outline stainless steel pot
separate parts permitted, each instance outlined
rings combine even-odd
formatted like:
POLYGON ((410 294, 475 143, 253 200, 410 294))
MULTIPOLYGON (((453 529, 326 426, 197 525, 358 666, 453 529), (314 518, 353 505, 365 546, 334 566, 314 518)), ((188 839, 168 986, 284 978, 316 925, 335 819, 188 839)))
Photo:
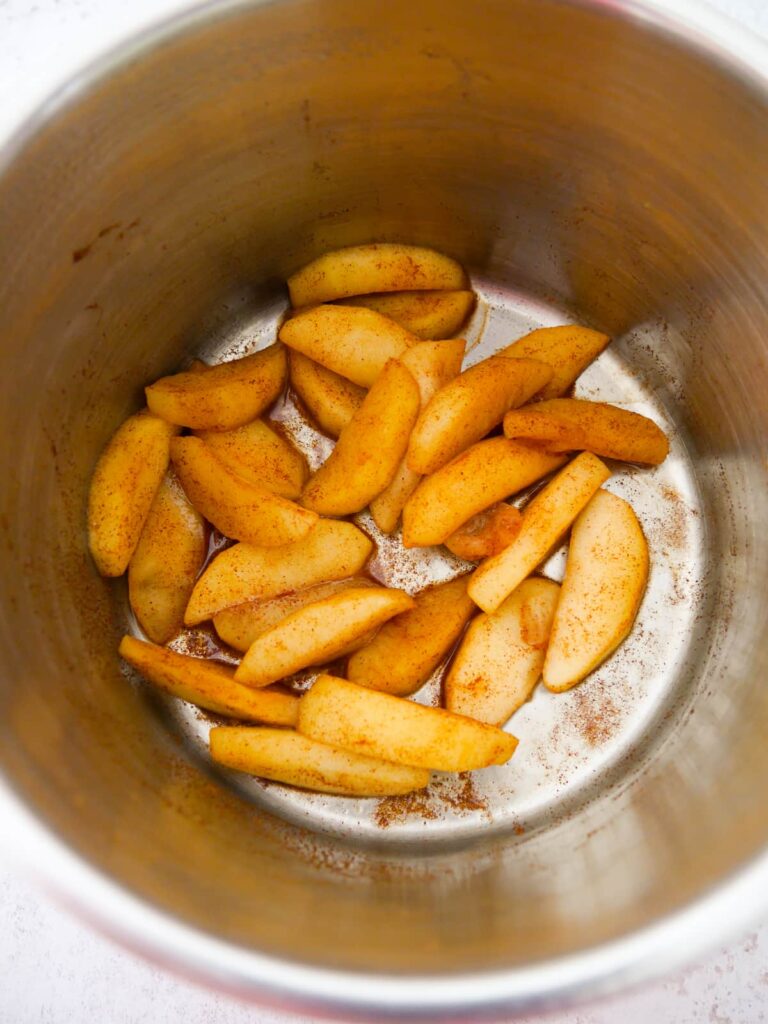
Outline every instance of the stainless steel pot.
POLYGON ((768 711, 765 580, 768 576, 766 457, 768 365, 768 56, 762 46, 706 12, 679 2, 530 0, 422 1, 287 0, 209 5, 137 39, 62 89, 3 151, 0 187, 0 383, 2 588, 0 758, 3 837, 20 858, 81 913, 132 947, 189 975, 257 999, 342 1013, 468 1015, 590 997, 674 966, 768 905, 768 711), (402 238, 447 249, 487 279, 556 305, 616 336, 615 349, 674 420, 685 444, 701 514, 699 562, 704 578, 682 659, 658 712, 589 792, 522 836, 501 828, 427 847, 314 835, 266 813, 217 781, 144 689, 126 683, 114 654, 123 614, 120 594, 94 574, 84 543, 84 496, 95 458, 108 435, 140 399, 142 384, 173 367, 192 349, 211 351, 277 295, 284 275, 321 250, 370 238, 402 238))

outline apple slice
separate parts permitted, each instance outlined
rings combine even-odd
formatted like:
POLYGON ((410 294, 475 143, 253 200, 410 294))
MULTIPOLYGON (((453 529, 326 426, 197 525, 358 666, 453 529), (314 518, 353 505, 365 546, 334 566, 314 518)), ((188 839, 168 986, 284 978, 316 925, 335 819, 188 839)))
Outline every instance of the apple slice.
POLYGON ((209 742, 212 760, 224 767, 279 782, 319 792, 358 797, 379 797, 405 794, 427 786, 431 777, 428 770, 400 765, 344 750, 310 739, 291 730, 245 727, 218 727, 211 730, 209 742))
POLYGON ((120 576, 126 569, 134 552, 157 491, 168 468, 171 438, 179 429, 143 409, 123 422, 101 453, 91 479, 88 499, 87 522, 89 548, 100 574, 109 577, 120 576))
POLYGON ((465 288, 467 279, 461 265, 451 258, 425 247, 395 243, 379 243, 353 246, 332 251, 318 257, 288 278, 288 285, 292 306, 297 307, 357 295, 379 292, 465 288))
POLYGON ((448 291, 439 290, 435 291, 409 291, 373 294, 351 297, 344 300, 345 304, 369 308, 393 320, 418 337, 425 340, 448 339, 454 337, 467 319, 475 303, 475 293, 468 290, 458 290, 448 291))
POLYGON ((523 510, 523 520, 518 535, 507 549, 483 562, 475 572, 469 584, 468 591, 473 600, 486 612, 494 612, 506 598, 539 564, 560 540, 596 491, 610 475, 610 471, 594 454, 582 453, 563 469, 523 510))
POLYGON ((452 664, 444 684, 445 706, 450 711, 468 716, 489 724, 502 725, 527 700, 540 677, 560 587, 548 579, 532 577, 520 584, 494 613, 478 615, 469 626, 452 664))
POLYGON ((410 371, 417 383, 419 390, 421 405, 425 406, 435 393, 460 374, 467 341, 460 339, 418 342, 404 352, 399 361, 410 371))
POLYGON ((383 534, 391 534, 396 530, 404 507, 422 479, 421 475, 413 472, 408 466, 404 457, 396 470, 392 479, 386 488, 368 504, 371 515, 376 526, 383 534))
POLYGON ((567 690, 582 680, 620 645, 632 628, 646 587, 649 569, 648 545, 634 511, 626 501, 602 489, 594 495, 574 524, 568 554, 565 577, 555 616, 543 671, 545 685, 555 693, 567 690))
POLYGON ((413 430, 408 450, 408 465, 415 472, 423 474, 433 473, 485 435, 502 420, 505 413, 512 407, 523 404, 551 378, 552 369, 537 361, 493 356, 471 367, 452 380, 433 396, 422 411, 413 430))
POLYGON ((419 410, 419 389, 411 373, 399 361, 391 360, 384 368, 359 408, 341 434, 330 456, 309 480, 303 491, 302 501, 307 508, 324 515, 345 515, 360 511, 391 482, 406 451, 410 432, 419 410))
MULTIPOLYGON (((446 341, 426 342, 415 345, 406 351, 400 361, 412 374, 419 388, 421 410, 432 396, 460 372, 465 348, 465 341, 460 339, 446 341)), ((421 476, 408 467, 407 459, 403 458, 390 483, 370 504, 371 514, 378 528, 385 533, 392 533, 396 528, 404 505, 419 483, 421 476)))
POLYGON ((453 554, 467 561, 479 561, 499 553, 509 546, 519 533, 523 518, 517 507, 501 502, 488 509, 476 514, 445 540, 445 545, 453 554))
POLYGON ((257 637, 280 622, 293 612, 332 595, 351 588, 362 589, 376 585, 364 577, 353 577, 349 579, 321 583, 264 601, 250 601, 221 610, 213 616, 213 623, 217 633, 222 640, 237 651, 246 652, 257 637))
POLYGON ((288 499, 297 499, 308 476, 308 468, 304 456, 288 441, 263 420, 257 419, 231 431, 202 431, 197 434, 221 463, 238 476, 252 484, 288 499))
POLYGON ((232 668, 203 659, 183 655, 167 648, 156 646, 127 635, 122 640, 119 649, 120 655, 149 681, 164 691, 206 710, 249 721, 258 721, 279 725, 296 725, 299 699, 291 694, 269 690, 255 691, 236 682, 232 668))
POLYGON ((185 624, 191 626, 210 618, 222 609, 251 600, 266 600, 289 592, 332 580, 338 580, 355 575, 362 569, 373 549, 372 541, 352 523, 321 519, 305 538, 280 548, 258 547, 246 544, 236 544, 220 553, 206 569, 196 584, 185 613, 185 624))
POLYGON ((189 502, 180 484, 172 473, 167 473, 157 492, 128 568, 129 603, 141 627, 154 643, 164 644, 181 629, 186 606, 207 553, 207 540, 205 523, 189 502))
POLYGON ((292 387, 321 431, 334 438, 338 437, 362 403, 366 390, 296 351, 290 351, 290 377, 292 387))
POLYGON ((153 413, 171 423, 199 430, 230 430, 253 420, 274 402, 281 392, 286 379, 287 361, 285 349, 280 344, 274 344, 268 348, 249 356, 202 369, 192 369, 160 379, 145 389, 148 406, 153 413))
POLYGON ((551 365, 553 372, 552 378, 540 391, 536 397, 546 400, 559 397, 565 394, 585 368, 600 354, 610 341, 609 336, 589 328, 573 325, 566 325, 535 330, 502 350, 503 355, 515 358, 535 359, 551 365))
POLYGON ((420 340, 394 322, 369 309, 346 306, 320 305, 298 313, 283 324, 279 332, 279 341, 362 387, 369 389, 390 359, 395 359, 420 340))
POLYGON ((236 474, 217 458, 201 439, 191 436, 173 438, 171 445, 171 456, 175 470, 192 505, 210 522, 227 537, 258 545, 275 547, 291 543, 307 535, 318 520, 317 514, 248 481, 236 474))
POLYGON ((373 639, 350 656, 347 668, 347 677, 357 684, 401 696, 409 695, 419 689, 450 651, 476 608, 466 592, 467 577, 459 578, 424 589, 415 596, 413 608, 403 612, 384 624, 373 639))
POLYGON ((444 771, 466 771, 506 762, 513 754, 518 742, 515 737, 497 728, 441 709, 420 705, 406 699, 359 686, 352 682, 323 674, 300 700, 298 731, 311 738, 363 754, 402 764, 444 771))
POLYGON ((428 546, 442 543, 477 513, 529 486, 563 465, 566 457, 552 455, 501 437, 495 437, 477 443, 431 475, 424 478, 405 506, 403 512, 403 543, 405 547, 428 546))
POLYGON ((413 607, 413 599, 402 591, 380 587, 367 587, 362 589, 349 589, 312 603, 289 614, 280 622, 257 637, 248 649, 235 674, 237 681, 253 687, 260 687, 284 678, 304 668, 330 661, 348 651, 352 644, 393 616, 413 607))
POLYGON ((508 412, 504 419, 504 433, 509 438, 529 440, 541 444, 549 451, 587 450, 599 456, 629 462, 657 465, 665 459, 669 450, 669 442, 663 431, 650 419, 642 415, 605 403, 574 399, 556 399, 538 403, 508 412))

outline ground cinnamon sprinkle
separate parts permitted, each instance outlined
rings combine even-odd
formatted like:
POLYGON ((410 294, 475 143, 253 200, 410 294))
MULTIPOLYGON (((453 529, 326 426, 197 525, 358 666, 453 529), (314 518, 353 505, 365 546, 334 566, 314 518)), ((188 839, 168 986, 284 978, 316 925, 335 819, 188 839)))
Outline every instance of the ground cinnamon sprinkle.
POLYGON ((453 777, 440 777, 426 789, 405 795, 382 798, 378 803, 374 818, 377 827, 386 828, 393 824, 401 823, 414 816, 424 820, 436 820, 447 810, 469 813, 477 811, 488 813, 487 804, 477 791, 471 773, 463 772, 453 777))
POLYGON ((374 818, 377 826, 381 828, 387 828, 394 823, 400 823, 413 816, 426 820, 435 820, 438 816, 438 810, 434 805, 433 798, 430 792, 430 788, 399 796, 385 797, 378 802, 374 818))
POLYGON ((690 517, 696 514, 694 509, 690 509, 678 491, 668 484, 663 484, 660 489, 662 496, 666 503, 663 538, 666 543, 674 549, 681 549, 685 547, 689 526, 690 517))
POLYGON ((470 772, 463 772, 458 774, 453 786, 441 794, 441 802, 446 806, 452 809, 462 811, 488 811, 487 804, 479 795, 470 772), (456 789, 456 780, 459 784, 456 789))
POLYGON ((594 678, 587 683, 583 684, 573 691, 570 705, 565 715, 567 723, 575 728, 590 747, 594 747, 602 745, 614 737, 622 725, 626 708, 621 699, 621 685, 614 682, 608 683, 598 678, 594 678))

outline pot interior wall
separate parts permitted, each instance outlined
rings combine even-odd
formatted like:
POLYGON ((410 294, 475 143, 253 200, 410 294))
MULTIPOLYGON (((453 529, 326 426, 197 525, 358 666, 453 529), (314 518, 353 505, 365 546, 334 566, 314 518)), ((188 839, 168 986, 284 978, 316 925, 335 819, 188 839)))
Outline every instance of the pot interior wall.
POLYGON ((0 766, 25 802, 83 857, 130 890, 192 925, 250 948, 306 962, 379 971, 456 972, 514 966, 574 951, 641 927, 696 898, 766 848, 768 824, 762 781, 768 772, 764 581, 768 564, 765 456, 768 316, 763 293, 768 270, 768 120, 764 93, 652 28, 608 10, 546 0, 481 0, 476 4, 289 0, 228 10, 192 25, 69 98, 24 143, 0 179, 0 402, 3 574, 0 766), (279 294, 286 274, 327 248, 373 239, 402 239, 446 250, 485 277, 568 308, 576 318, 611 333, 673 418, 691 454, 705 517, 706 592, 689 662, 669 703, 629 760, 607 774, 599 797, 532 834, 420 854, 347 845, 272 819, 219 783, 175 735, 155 698, 123 678, 114 652, 121 625, 122 591, 96 576, 85 549, 84 505, 88 479, 100 449, 122 418, 139 404, 143 385, 193 353, 213 352, 236 326, 279 294))

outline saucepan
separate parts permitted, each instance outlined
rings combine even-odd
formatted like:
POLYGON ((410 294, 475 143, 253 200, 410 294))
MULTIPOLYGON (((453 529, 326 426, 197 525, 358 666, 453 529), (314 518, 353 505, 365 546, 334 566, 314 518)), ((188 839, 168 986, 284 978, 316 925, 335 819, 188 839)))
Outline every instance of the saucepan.
POLYGON ((496 1014, 590 998, 673 967, 768 906, 768 652, 768 465, 768 55, 762 45, 711 13, 678 0, 390 0, 244 0, 199 7, 129 42, 63 87, 0 152, 0 413, 1 459, 0 786, 4 844, 53 892, 110 935, 188 976, 254 1000, 353 1017, 496 1014), (115 651, 127 616, 124 590, 98 577, 85 547, 85 505, 89 476, 107 437, 141 403, 143 385, 189 360, 267 344, 286 302, 285 277, 323 251, 371 240, 410 242, 442 250, 468 266, 488 323, 473 322, 479 353, 510 342, 532 326, 574 321, 611 334, 612 342, 582 387, 652 411, 674 437, 671 456, 657 474, 629 471, 626 477, 652 548, 652 579, 636 633, 606 668, 557 703, 557 720, 542 717, 543 695, 519 713, 520 752, 492 784, 470 779, 420 805, 382 807, 224 781, 203 755, 193 721, 123 674, 115 651))

